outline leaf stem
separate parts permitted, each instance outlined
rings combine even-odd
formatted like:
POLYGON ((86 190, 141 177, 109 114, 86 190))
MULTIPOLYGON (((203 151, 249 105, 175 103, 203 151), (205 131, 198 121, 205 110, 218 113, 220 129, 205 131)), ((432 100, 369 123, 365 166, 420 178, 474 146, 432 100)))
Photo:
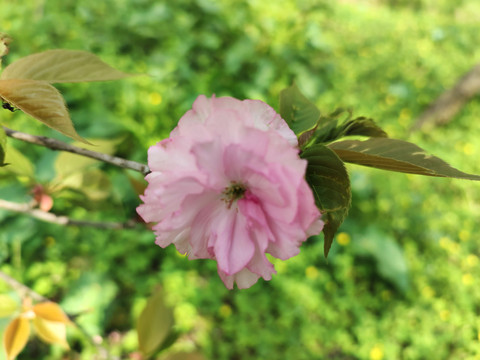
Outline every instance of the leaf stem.
POLYGON ((150 169, 147 165, 133 161, 86 149, 74 146, 59 140, 42 136, 37 136, 10 129, 6 127, 3 127, 7 135, 7 136, 26 142, 46 147, 52 150, 66 151, 83 156, 89 157, 107 163, 123 168, 130 169, 141 173, 145 175, 149 173, 150 169))

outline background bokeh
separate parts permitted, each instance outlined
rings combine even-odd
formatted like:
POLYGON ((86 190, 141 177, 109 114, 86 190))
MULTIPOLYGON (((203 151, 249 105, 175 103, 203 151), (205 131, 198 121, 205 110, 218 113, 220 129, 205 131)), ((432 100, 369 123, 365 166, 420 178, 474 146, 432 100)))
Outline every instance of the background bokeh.
MULTIPOLYGON (((468 181, 414 176, 350 166, 354 205, 326 260, 323 256, 323 237, 309 239, 298 257, 276 264, 278 274, 269 282, 261 281, 250 289, 226 291, 211 261, 189 261, 172 250, 155 247, 153 233, 141 227, 134 230, 110 231, 54 225, 0 210, 0 268, 40 293, 60 303, 92 335, 98 335, 113 354, 125 357, 136 350, 135 322, 148 296, 157 284, 162 284, 169 304, 173 307, 179 337, 174 349, 197 350, 207 359, 480 359, 480 237, 480 184, 468 181)), ((414 142, 463 171, 480 173, 480 103, 477 96, 447 125, 414 132, 408 131, 424 108, 480 60, 480 3, 476 0, 340 0, 283 0, 279 1, 189 0, 163 1, 139 0, 12 0, 1 3, 0 30, 14 37, 5 64, 32 53, 54 48, 88 50, 122 71, 149 74, 116 82, 60 85, 78 132, 86 138, 108 139, 106 147, 119 156, 146 163, 146 148, 165 137, 199 94, 261 99, 278 109, 278 92, 294 82, 325 114, 339 107, 352 108, 355 114, 374 118, 392 137, 414 142)), ((30 201, 33 183, 42 184, 53 193, 54 212, 80 219, 122 221, 134 218, 138 199, 136 191, 144 183, 140 175, 99 163, 87 163, 70 188, 59 190, 53 186, 66 164, 72 164, 72 158, 62 159, 58 153, 9 139, 22 166, 0 169, 0 198, 20 202, 30 201)), ((18 359, 93 359, 96 350, 73 328, 69 340, 73 350, 63 356, 61 349, 33 340, 18 359)), ((69 141, 23 113, 0 111, 0 121, 10 128, 69 141)), ((0 282, 0 294, 12 291, 0 282)), ((0 319, 0 330, 8 320, 0 319)))

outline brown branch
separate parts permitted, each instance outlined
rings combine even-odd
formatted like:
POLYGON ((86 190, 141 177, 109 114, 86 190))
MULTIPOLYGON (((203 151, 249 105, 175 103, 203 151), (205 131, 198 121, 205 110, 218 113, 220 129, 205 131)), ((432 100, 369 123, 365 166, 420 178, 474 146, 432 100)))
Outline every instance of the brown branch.
POLYGON ((34 300, 38 302, 44 302, 49 301, 49 300, 28 287, 22 284, 10 276, 5 273, 1 271, 0 272, 0 278, 18 293, 19 293, 21 297, 28 296, 34 300))
POLYGON ((410 130, 417 130, 423 127, 428 126, 432 127, 448 123, 462 108, 471 98, 480 92, 480 64, 478 64, 469 71, 460 78, 459 78, 454 86, 443 93, 424 111, 413 125, 410 130))
POLYGON ((12 202, 0 199, 0 208, 20 213, 27 214, 42 221, 61 225, 94 227, 101 229, 122 229, 133 228, 136 224, 133 220, 125 223, 111 222, 102 222, 79 220, 75 220, 68 217, 55 214, 32 208, 31 205, 12 202))
POLYGON ((8 136, 22 141, 46 147, 53 150, 65 151, 88 157, 114 165, 123 168, 134 170, 145 175, 151 172, 147 165, 133 161, 85 149, 71 145, 59 140, 42 136, 37 136, 24 133, 4 127, 3 128, 8 136))

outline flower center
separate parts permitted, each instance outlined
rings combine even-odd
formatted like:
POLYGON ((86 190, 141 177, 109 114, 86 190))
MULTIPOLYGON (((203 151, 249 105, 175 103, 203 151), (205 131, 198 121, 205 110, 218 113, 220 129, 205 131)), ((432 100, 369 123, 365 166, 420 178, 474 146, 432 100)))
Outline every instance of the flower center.
POLYGON ((233 202, 239 199, 243 198, 246 191, 247 190, 245 185, 232 181, 230 184, 230 186, 226 187, 222 193, 223 196, 222 199, 227 205, 227 207, 229 210, 233 202))

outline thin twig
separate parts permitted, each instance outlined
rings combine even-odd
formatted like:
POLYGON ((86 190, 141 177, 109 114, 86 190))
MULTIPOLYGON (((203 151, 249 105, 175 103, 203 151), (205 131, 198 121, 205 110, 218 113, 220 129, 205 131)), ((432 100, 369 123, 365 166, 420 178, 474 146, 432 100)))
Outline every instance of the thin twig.
POLYGON ((0 279, 1 279, 22 296, 22 297, 26 295, 38 302, 44 302, 49 301, 49 300, 28 287, 22 284, 10 276, 5 273, 1 271, 0 272, 0 279))
POLYGON ((12 202, 0 199, 0 208, 20 213, 24 213, 29 215, 42 221, 62 225, 80 226, 93 227, 103 229, 122 229, 133 228, 136 224, 133 220, 125 223, 113 222, 100 222, 80 220, 75 220, 65 216, 58 215, 33 208, 28 204, 24 204, 12 202))
POLYGON ((8 136, 22 141, 46 147, 55 150, 65 151, 99 160, 123 168, 125 168, 137 171, 145 175, 149 173, 150 169, 147 165, 133 161, 85 149, 71 145, 59 140, 42 136, 37 136, 21 132, 4 127, 3 128, 8 136))

